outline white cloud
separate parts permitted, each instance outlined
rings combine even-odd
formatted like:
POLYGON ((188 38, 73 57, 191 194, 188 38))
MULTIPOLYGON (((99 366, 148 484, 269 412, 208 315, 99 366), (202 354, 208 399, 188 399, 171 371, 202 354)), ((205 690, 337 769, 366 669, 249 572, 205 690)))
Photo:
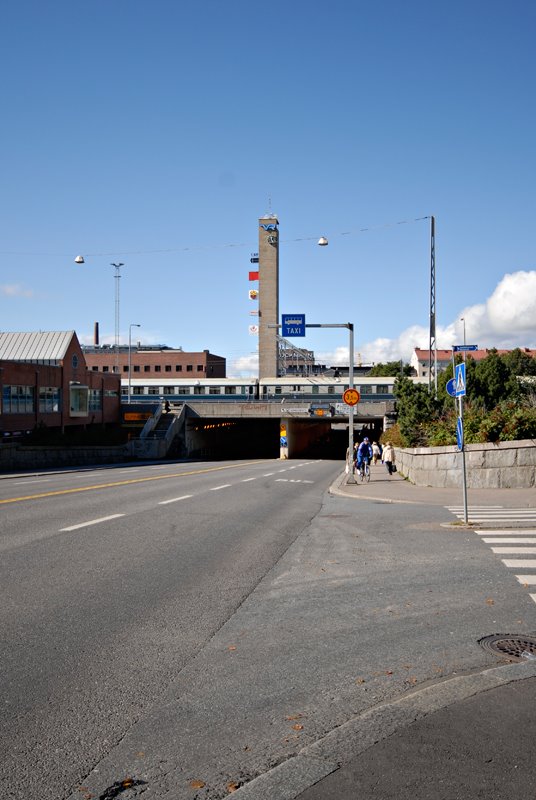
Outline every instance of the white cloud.
MULTIPOLYGON (((465 334, 467 343, 473 343, 482 348, 512 349, 516 347, 536 348, 536 271, 519 271, 504 276, 488 299, 483 303, 463 308, 454 321, 445 326, 437 325, 436 330, 437 348, 449 350, 452 345, 463 341, 465 320, 465 334)), ((357 363, 376 363, 403 359, 408 362, 415 347, 427 349, 429 344, 429 328, 422 326, 411 326, 394 339, 381 338, 361 344, 355 355, 357 363)), ((317 360, 332 365, 348 363, 348 347, 339 347, 335 352, 318 354, 317 360)))
POLYGON ((228 377, 240 377, 244 378, 249 377, 258 377, 259 362, 257 353, 253 353, 251 354, 240 357, 233 361, 227 371, 228 377))
POLYGON ((26 298, 33 297, 34 293, 31 289, 27 289, 19 284, 4 284, 0 286, 0 293, 6 296, 15 297, 24 297, 26 298))

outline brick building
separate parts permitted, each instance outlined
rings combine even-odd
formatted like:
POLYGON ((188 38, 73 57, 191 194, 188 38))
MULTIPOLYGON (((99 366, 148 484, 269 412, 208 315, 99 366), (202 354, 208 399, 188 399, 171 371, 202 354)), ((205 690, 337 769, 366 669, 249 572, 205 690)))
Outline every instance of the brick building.
MULTIPOLYGON (((410 361, 410 364, 413 368, 417 377, 425 377, 429 375, 430 366, 429 363, 429 350, 415 348, 410 361)), ((443 350, 437 349, 437 371, 439 372, 445 369, 448 365, 452 363, 452 349, 443 350)), ((466 353, 475 361, 480 361, 486 358, 492 350, 489 349, 480 349, 466 353)), ((525 348, 520 348, 521 352, 532 357, 536 357, 536 350, 525 348)), ((513 351, 506 349, 497 349, 498 355, 505 355, 513 351)))
POLYGON ((84 354, 74 331, 0 333, 0 435, 4 437, 17 433, 30 431, 39 426, 63 430, 68 427, 92 424, 117 424, 120 419, 120 378, 116 375, 93 371, 87 368, 84 354))
POLYGON ((115 347, 106 345, 98 346, 84 346, 83 351, 89 370, 107 373, 119 373, 123 380, 128 379, 130 366, 133 378, 183 377, 210 378, 226 378, 226 359, 205 350, 198 352, 186 352, 181 349, 174 349, 163 345, 145 346, 138 344, 131 347, 121 345, 116 353, 115 347))

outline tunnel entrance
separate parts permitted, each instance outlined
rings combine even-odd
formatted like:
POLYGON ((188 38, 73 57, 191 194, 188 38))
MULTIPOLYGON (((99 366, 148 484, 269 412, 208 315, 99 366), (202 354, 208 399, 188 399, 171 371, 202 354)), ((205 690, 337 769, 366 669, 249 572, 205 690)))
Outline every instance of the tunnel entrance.
MULTIPOLYGON (((262 458, 271 459, 280 457, 280 426, 282 421, 278 418, 253 418, 239 419, 190 417, 186 419, 180 449, 174 454, 190 458, 208 460, 229 460, 262 458)), ((302 419, 284 419, 288 434, 288 448, 289 458, 316 458, 345 461, 349 441, 348 424, 327 419, 302 419)), ((358 421, 354 427, 354 441, 360 441, 367 435, 371 441, 378 440, 382 430, 381 420, 358 421)))

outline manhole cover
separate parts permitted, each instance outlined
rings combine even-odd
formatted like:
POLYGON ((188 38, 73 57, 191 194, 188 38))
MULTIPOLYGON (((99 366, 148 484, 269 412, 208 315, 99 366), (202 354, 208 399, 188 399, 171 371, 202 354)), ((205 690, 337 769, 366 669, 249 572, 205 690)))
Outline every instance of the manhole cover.
POLYGON ((496 655, 506 656, 509 660, 522 661, 529 659, 536 659, 536 637, 526 636, 516 636, 504 634, 499 634, 485 637, 478 642, 484 649, 491 652, 496 655))

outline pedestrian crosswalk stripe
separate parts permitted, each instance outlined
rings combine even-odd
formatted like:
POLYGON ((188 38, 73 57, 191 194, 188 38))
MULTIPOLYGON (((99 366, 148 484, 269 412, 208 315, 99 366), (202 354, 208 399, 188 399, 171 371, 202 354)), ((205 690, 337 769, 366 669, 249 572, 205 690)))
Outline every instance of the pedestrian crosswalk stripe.
POLYGON ((525 575, 521 574, 515 576, 522 585, 536 585, 536 575, 530 574, 525 575))
MULTIPOLYGON (((536 544, 536 537, 530 536, 524 538, 516 535, 512 535, 511 537, 502 536, 496 537, 483 537, 481 540, 486 543, 491 544, 506 544, 510 545, 515 544, 536 544)), ((512 534, 518 534, 519 530, 513 530, 512 534)))
POLYGON ((499 535, 504 536, 536 536, 536 529, 519 529, 492 529, 476 531, 477 535, 484 537, 485 536, 495 536, 499 535))
POLYGON ((536 547, 492 547, 491 549, 493 553, 500 554, 536 554, 536 547))
POLYGON ((536 569, 536 559, 502 559, 502 563, 506 566, 510 568, 525 568, 536 569))

